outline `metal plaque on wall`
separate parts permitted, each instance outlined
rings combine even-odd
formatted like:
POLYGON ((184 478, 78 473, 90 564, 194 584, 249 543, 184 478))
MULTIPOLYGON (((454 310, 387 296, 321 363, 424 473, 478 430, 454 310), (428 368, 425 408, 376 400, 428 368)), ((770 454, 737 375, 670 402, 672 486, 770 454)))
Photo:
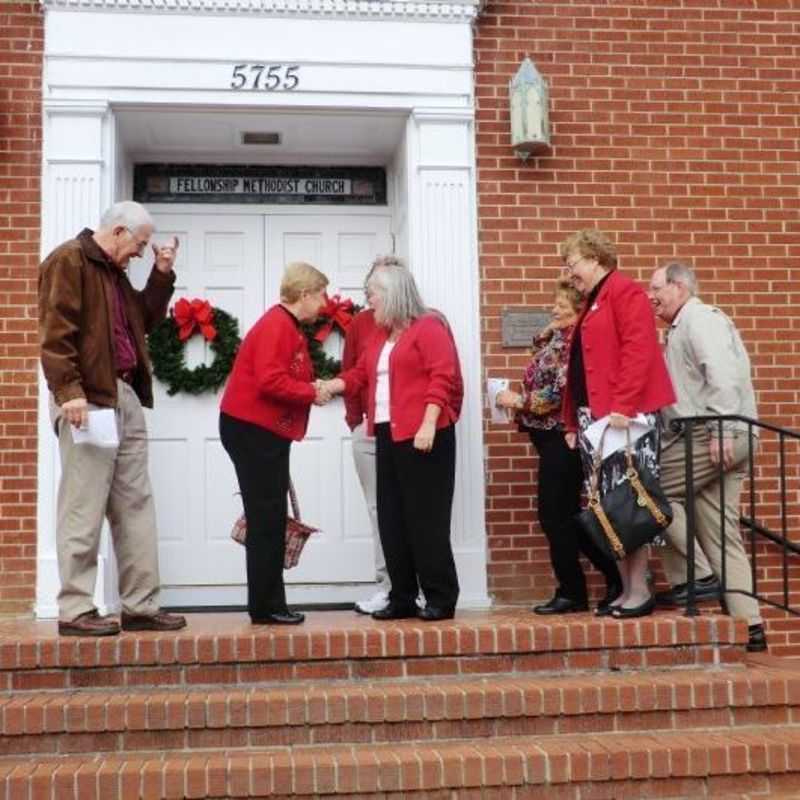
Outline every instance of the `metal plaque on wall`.
POLYGON ((249 165, 211 165, 139 164, 134 167, 134 200, 145 203, 217 203, 386 205, 387 200, 385 169, 369 167, 304 167, 249 165))
POLYGON ((521 308, 507 308, 502 311, 502 346, 510 348, 531 347, 533 336, 547 325, 550 321, 552 316, 550 311, 543 309, 521 308))

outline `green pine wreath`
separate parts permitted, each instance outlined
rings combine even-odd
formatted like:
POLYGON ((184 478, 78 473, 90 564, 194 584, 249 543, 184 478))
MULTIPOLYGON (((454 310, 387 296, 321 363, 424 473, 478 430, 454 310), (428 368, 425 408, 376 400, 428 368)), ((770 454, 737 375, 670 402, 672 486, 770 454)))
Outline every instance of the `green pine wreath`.
MULTIPOLYGON (((213 308, 213 324, 216 329, 216 335, 210 342, 210 348, 214 356, 212 363, 189 369, 185 360, 185 342, 179 338, 179 327, 172 313, 155 327, 148 337, 148 347, 155 377, 167 387, 167 393, 171 396, 179 392, 198 395, 208 392, 216 392, 225 382, 230 373, 241 342, 238 321, 228 313, 218 308, 213 308)), ((203 335, 197 329, 192 335, 203 335)))

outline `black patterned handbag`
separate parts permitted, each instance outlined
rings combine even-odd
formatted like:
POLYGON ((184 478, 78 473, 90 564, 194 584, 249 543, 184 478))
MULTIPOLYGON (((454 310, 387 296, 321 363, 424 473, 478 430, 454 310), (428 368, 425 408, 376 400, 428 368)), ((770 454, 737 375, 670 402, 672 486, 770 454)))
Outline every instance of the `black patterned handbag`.
POLYGON ((643 545, 650 542, 671 524, 673 516, 671 506, 656 477, 646 468, 636 469, 628 430, 625 451, 627 468, 623 480, 602 496, 598 490, 605 430, 593 458, 593 470, 589 484, 588 507, 577 515, 577 520, 600 550, 612 558, 622 560, 643 545))

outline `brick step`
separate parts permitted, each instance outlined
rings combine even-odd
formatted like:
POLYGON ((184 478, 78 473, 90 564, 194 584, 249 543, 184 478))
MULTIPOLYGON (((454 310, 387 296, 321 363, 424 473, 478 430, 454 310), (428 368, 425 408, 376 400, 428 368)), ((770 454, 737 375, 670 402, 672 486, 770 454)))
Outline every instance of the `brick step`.
POLYGON ((145 754, 133 756, 46 758, 0 761, 0 800, 21 797, 51 798, 61 800, 109 800, 242 797, 281 798, 326 795, 378 798, 534 798, 573 798, 650 797, 697 798, 718 795, 743 798, 800 792, 800 730, 746 726, 736 730, 705 732, 613 733, 505 738, 458 743, 405 744, 278 748, 241 752, 217 751, 200 754, 145 754))
POLYGON ((102 638, 58 637, 55 623, 0 621, 0 692, 97 687, 240 685, 318 680, 407 679, 442 675, 511 674, 630 668, 700 667, 743 661, 747 633, 745 621, 710 615, 691 619, 665 611, 643 619, 619 621, 582 614, 543 620, 522 609, 508 611, 460 612, 455 620, 428 624, 414 620, 382 623, 348 612, 312 612, 304 625, 292 629, 250 625, 242 614, 189 614, 189 627, 175 634, 134 633, 102 638))
POLYGON ((274 687, 116 692, 85 690, 0 695, 0 732, 4 754, 119 752, 150 750, 191 750, 365 742, 434 741, 534 734, 715 728, 756 724, 790 726, 800 721, 800 670, 758 666, 736 669, 623 672, 552 677, 531 676, 413 681, 399 683, 306 685, 296 688, 274 687))

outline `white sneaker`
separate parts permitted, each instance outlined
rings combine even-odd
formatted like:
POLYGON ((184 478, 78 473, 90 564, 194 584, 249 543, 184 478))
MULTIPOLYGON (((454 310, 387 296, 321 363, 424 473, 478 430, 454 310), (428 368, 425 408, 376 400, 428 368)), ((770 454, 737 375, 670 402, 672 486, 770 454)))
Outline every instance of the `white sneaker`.
POLYGON ((355 611, 362 614, 369 615, 377 611, 382 610, 389 604, 389 594, 383 591, 379 591, 366 600, 359 601, 354 604, 355 611))

